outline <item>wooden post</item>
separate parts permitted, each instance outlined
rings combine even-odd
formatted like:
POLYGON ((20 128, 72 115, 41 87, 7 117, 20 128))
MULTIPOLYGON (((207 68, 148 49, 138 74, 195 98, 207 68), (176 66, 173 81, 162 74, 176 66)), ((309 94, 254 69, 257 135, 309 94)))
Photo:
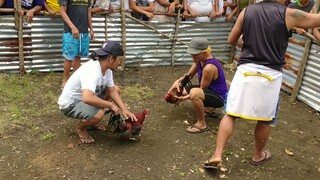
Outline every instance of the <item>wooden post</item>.
POLYGON ((121 64, 121 68, 123 69, 125 68, 126 56, 126 22, 125 9, 124 5, 125 6, 124 0, 121 0, 120 3, 121 3, 120 5, 121 15, 122 31, 122 42, 124 53, 121 64))
MULTIPOLYGON (((300 88, 302 81, 302 80, 304 73, 305 67, 307 62, 310 49, 311 45, 312 39, 309 37, 306 42, 304 49, 304 52, 302 57, 301 62, 299 66, 299 70, 297 76, 296 81, 293 88, 290 99, 290 102, 295 102, 298 95, 298 92, 300 88)), ((317 0, 312 10, 311 9, 311 13, 314 13, 318 12, 319 8, 319 0, 317 0)), ((308 32, 310 34, 312 34, 312 29, 309 29, 308 32)))
POLYGON ((23 16, 21 13, 21 0, 14 0, 14 7, 15 11, 14 15, 15 17, 15 27, 18 31, 18 43, 19 67, 19 71, 21 75, 25 74, 24 60, 23 47, 23 25, 22 27, 23 21, 23 16))
POLYGON ((109 39, 108 38, 107 27, 107 18, 108 14, 105 14, 105 40, 109 39))
MULTIPOLYGON (((174 39, 177 39, 177 36, 179 28, 180 20, 181 12, 181 8, 178 9, 178 14, 176 22, 174 37, 174 39)), ((174 50, 175 52, 176 41, 173 41, 173 43, 171 53, 171 65, 174 66, 174 57, 175 53, 174 50)))

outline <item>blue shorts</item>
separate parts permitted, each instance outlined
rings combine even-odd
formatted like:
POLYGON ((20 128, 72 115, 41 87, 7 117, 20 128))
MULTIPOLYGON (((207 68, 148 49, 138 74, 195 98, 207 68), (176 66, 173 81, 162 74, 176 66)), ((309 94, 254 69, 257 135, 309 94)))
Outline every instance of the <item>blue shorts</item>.
POLYGON ((80 57, 87 57, 89 53, 89 49, 90 41, 89 33, 80 33, 79 38, 79 39, 74 38, 71 32, 64 32, 63 35, 62 54, 65 59, 70 60, 74 60, 77 56, 80 57))

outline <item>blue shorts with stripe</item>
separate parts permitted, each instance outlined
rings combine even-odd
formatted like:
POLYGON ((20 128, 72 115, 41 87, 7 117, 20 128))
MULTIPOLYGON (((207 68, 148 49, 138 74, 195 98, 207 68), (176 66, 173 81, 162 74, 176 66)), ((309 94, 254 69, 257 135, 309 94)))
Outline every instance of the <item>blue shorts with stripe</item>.
POLYGON ((80 33, 79 38, 79 39, 73 37, 72 33, 68 32, 64 32, 66 33, 63 33, 63 37, 62 54, 65 59, 70 60, 74 60, 77 56, 80 57, 87 57, 89 53, 89 49, 90 41, 89 33, 80 33))

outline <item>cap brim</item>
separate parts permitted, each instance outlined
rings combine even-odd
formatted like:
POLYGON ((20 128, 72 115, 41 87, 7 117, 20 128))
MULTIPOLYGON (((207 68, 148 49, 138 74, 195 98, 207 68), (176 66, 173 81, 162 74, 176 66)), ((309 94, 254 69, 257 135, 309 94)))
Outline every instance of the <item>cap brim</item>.
POLYGON ((198 54, 202 51, 197 49, 190 47, 189 46, 186 52, 189 54, 198 54))
POLYGON ((110 54, 106 52, 101 49, 96 50, 94 52, 99 56, 105 56, 110 54))

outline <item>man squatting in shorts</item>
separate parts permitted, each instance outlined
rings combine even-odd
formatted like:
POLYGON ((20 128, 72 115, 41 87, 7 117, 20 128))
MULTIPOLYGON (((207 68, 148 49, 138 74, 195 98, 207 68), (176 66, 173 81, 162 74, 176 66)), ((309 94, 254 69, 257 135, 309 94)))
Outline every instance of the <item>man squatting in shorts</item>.
POLYGON ((124 53, 122 47, 118 42, 112 41, 108 41, 99 49, 93 52, 91 56, 93 59, 85 63, 76 71, 72 74, 66 84, 58 101, 59 107, 64 115, 81 120, 76 126, 75 130, 79 137, 81 143, 91 143, 95 140, 87 133, 87 128, 97 125, 103 118, 105 113, 105 108, 112 110, 115 114, 119 114, 121 109, 124 119, 130 118, 136 121, 138 121, 134 114, 129 111, 123 102, 119 94, 119 87, 114 84, 113 75, 113 70, 116 70, 120 64, 124 53), (111 99, 114 103, 107 101, 111 99))

